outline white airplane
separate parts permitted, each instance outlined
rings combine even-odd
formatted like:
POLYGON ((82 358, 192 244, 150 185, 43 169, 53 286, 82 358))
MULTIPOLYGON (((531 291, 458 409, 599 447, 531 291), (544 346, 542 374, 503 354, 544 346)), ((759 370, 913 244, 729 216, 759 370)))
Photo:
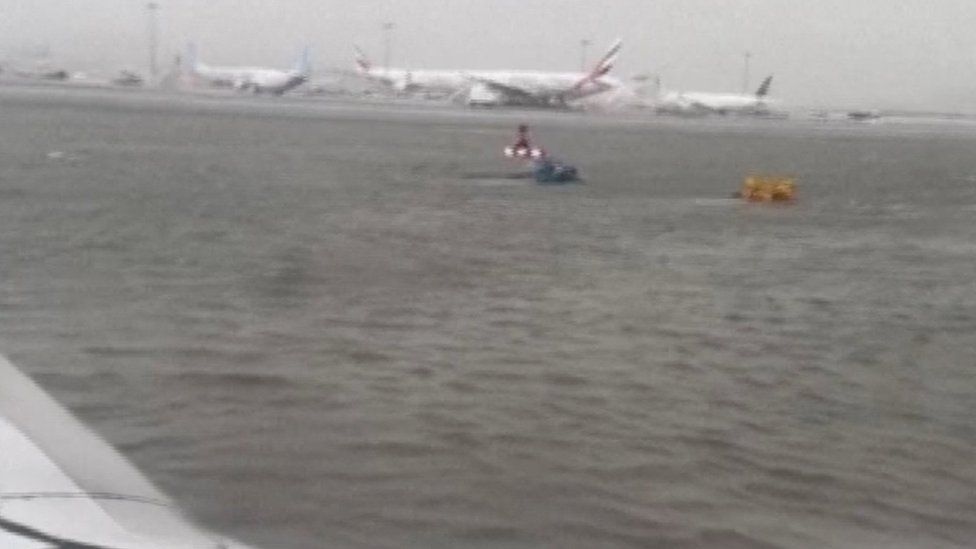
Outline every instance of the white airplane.
POLYGON ((655 110, 661 114, 700 115, 714 114, 723 115, 731 114, 742 115, 766 115, 771 113, 769 106, 772 102, 767 97, 769 93, 773 76, 771 75, 764 79, 759 88, 752 94, 740 94, 697 92, 659 92, 655 104, 655 110))
POLYGON ((199 61, 195 46, 191 44, 188 48, 187 57, 188 72, 190 76, 203 81, 214 87, 222 87, 231 88, 241 91, 250 91, 256 94, 265 93, 280 95, 306 82, 310 76, 309 52, 308 47, 304 49, 302 56, 293 68, 289 70, 257 67, 224 67, 207 65, 199 61))
POLYGON ((565 107, 570 103, 618 88, 622 85, 619 81, 606 75, 612 70, 622 43, 618 39, 588 73, 566 72, 500 70, 418 70, 374 66, 360 49, 356 47, 356 69, 361 76, 388 86, 399 92, 448 93, 473 106, 499 106, 565 107))
POLYGON ((245 545, 202 530, 183 517, 175 505, 120 454, 81 423, 6 359, 0 356, 0 549, 250 549, 245 545))

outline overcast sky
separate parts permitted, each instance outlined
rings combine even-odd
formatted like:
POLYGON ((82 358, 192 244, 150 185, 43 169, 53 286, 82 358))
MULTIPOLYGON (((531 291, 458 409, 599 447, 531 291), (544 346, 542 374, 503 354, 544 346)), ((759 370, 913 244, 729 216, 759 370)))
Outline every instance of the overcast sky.
MULTIPOLYGON (((744 52, 751 52, 751 82, 754 87, 765 74, 776 74, 772 94, 786 104, 812 106, 937 108, 976 111, 976 0, 298 0, 158 0, 162 52, 168 60, 189 41, 197 43, 201 58, 212 64, 261 64, 289 67, 305 44, 311 47, 315 67, 351 67, 351 44, 356 43, 382 60, 382 22, 393 22, 393 64, 415 68, 521 68, 575 70, 581 61, 580 39, 592 40, 588 55, 592 61, 616 37, 624 38, 624 48, 615 75, 626 78, 641 72, 659 73, 667 89, 737 92, 742 88, 744 52)), ((70 69, 111 72, 121 67, 144 68, 148 64, 146 0, 0 0, 0 59, 12 59, 32 48, 49 46, 53 59, 70 69)))

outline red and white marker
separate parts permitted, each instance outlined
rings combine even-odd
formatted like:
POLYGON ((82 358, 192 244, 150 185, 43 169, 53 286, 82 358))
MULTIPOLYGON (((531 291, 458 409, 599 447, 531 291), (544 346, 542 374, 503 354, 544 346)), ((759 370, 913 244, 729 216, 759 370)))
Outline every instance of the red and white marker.
POLYGON ((509 158, 532 159, 537 159, 542 158, 545 154, 543 150, 539 148, 529 148, 523 147, 517 148, 510 146, 504 148, 504 155, 509 158))

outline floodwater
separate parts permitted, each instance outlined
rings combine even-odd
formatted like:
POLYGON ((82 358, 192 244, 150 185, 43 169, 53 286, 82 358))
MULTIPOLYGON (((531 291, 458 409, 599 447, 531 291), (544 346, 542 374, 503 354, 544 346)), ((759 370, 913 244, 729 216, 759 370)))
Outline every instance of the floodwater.
POLYGON ((0 340, 10 358, 119 448, 201 523, 238 538, 269 548, 479 547, 680 548, 971 547, 976 529, 976 125, 896 122, 865 125, 792 121, 664 121, 640 117, 364 106, 296 100, 195 98, 103 91, 6 89, 0 92, 0 340), (500 152, 522 119, 533 125, 537 140, 579 166, 585 184, 544 188, 515 177, 500 152), (751 171, 796 175, 799 201, 789 207, 747 204, 728 198, 751 171))

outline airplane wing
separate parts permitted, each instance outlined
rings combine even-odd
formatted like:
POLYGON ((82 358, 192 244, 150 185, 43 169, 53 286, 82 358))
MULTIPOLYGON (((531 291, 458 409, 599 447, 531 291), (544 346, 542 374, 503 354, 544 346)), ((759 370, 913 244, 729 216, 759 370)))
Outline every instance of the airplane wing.
POLYGON ((692 101, 687 104, 687 109, 691 111, 699 112, 704 113, 716 113, 722 110, 718 107, 702 101, 692 101))
POLYGON ((497 93, 504 95, 509 99, 518 102, 540 102, 548 99, 537 94, 532 91, 486 78, 469 75, 465 76, 471 81, 480 84, 497 93))
POLYGON ((91 431, 0 355, 0 548, 12 549, 246 549, 241 545, 200 530, 183 517, 173 503, 120 454, 91 431))

